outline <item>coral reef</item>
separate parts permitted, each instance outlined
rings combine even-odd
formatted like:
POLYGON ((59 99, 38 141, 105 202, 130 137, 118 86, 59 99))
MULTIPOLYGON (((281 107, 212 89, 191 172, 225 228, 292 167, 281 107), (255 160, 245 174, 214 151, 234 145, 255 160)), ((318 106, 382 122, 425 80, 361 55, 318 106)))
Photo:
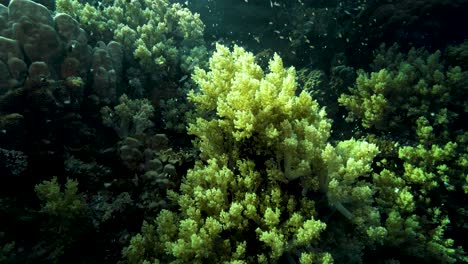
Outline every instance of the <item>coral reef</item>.
POLYGON ((57 14, 53 17, 44 6, 28 0, 16 0, 10 2, 8 7, 0 6, 3 22, 0 31, 0 42, 1 50, 0 57, 2 69, 0 79, 0 90, 1 94, 23 85, 27 78, 36 81, 43 79, 54 80, 67 80, 67 78, 81 78, 85 84, 89 78, 94 89, 103 100, 115 101, 115 95, 118 84, 116 78, 120 73, 122 57, 118 55, 121 47, 116 44, 109 43, 105 56, 113 58, 112 60, 97 59, 103 57, 101 49, 92 50, 88 45, 87 35, 75 20, 66 14, 57 14), (92 68, 92 78, 88 77, 88 72, 92 68), (108 76, 113 72, 114 76, 108 76))
POLYGON ((0 263, 403 263, 466 263, 468 168, 467 96, 468 80, 467 32, 451 26, 466 20, 467 1, 350 0, 276 1, 82 0, 0 0, 0 230, 0 263), (372 51, 379 43, 399 43, 372 51))
POLYGON ((254 55, 237 46, 231 51, 226 47, 218 45, 217 50, 210 60, 210 71, 196 69, 194 79, 201 90, 189 92, 189 100, 195 104, 197 119, 189 125, 188 131, 196 136, 195 144, 201 152, 201 158, 181 182, 180 193, 170 192, 169 196, 181 212, 162 210, 154 224, 145 224, 141 235, 136 235, 124 253, 132 264, 145 260, 204 263, 223 261, 233 263, 263 263, 276 262, 284 258, 298 258, 304 263, 318 262, 327 263, 331 262, 331 254, 319 249, 317 241, 328 225, 318 219, 314 201, 309 198, 311 194, 326 193, 332 207, 356 221, 352 215, 360 212, 364 219, 369 199, 370 189, 363 186, 352 186, 354 179, 369 173, 370 164, 378 151, 375 145, 353 140, 341 143, 336 149, 327 143, 330 127, 330 122, 324 112, 305 90, 296 96, 295 69, 284 68, 281 59, 276 54, 269 64, 269 72, 265 73, 254 61, 254 55), (328 187, 329 183, 344 184, 356 197, 353 204, 367 204, 366 208, 353 209, 351 213, 342 205, 349 201, 336 197, 340 191, 328 187))
POLYGON ((360 119, 364 128, 375 128, 379 130, 393 130, 406 131, 415 124, 417 119, 422 116, 429 120, 431 124, 443 127, 457 117, 455 113, 457 105, 463 105, 467 101, 453 96, 463 92, 463 80, 467 73, 460 66, 445 67, 441 59, 441 51, 430 54, 422 49, 412 49, 406 54, 398 53, 398 46, 394 45, 388 49, 382 46, 375 57, 373 65, 373 71, 369 74, 362 70, 358 71, 358 75, 355 86, 350 88, 350 94, 342 94, 338 101, 349 110, 347 120, 352 121, 356 118, 360 119))
POLYGON ((128 137, 142 136, 148 129, 152 128, 154 124, 151 120, 153 117, 154 109, 148 99, 140 99, 130 100, 124 93, 119 100, 119 104, 115 106, 113 111, 110 107, 106 106, 101 109, 102 118, 104 125, 111 127, 114 129, 121 139, 128 137))
POLYGON ((93 34, 95 39, 108 41, 113 39, 123 44, 127 57, 136 59, 139 63, 144 72, 151 74, 153 79, 159 80, 163 77, 178 75, 177 73, 188 74, 193 71, 194 66, 202 66, 206 59, 207 53, 203 39, 204 25, 198 15, 176 3, 172 4, 166 0, 148 1, 144 0, 134 1, 115 1, 112 5, 99 8, 88 3, 83 4, 77 0, 60 0, 56 2, 57 11, 67 13, 79 21, 83 27, 93 34))
POLYGON ((37 245, 37 252, 34 254, 43 255, 51 261, 61 258, 65 251, 79 241, 78 238, 80 231, 84 230, 89 223, 87 220, 88 215, 87 210, 87 206, 85 202, 83 194, 78 193, 78 185, 77 181, 67 179, 63 192, 56 178, 54 178, 49 181, 45 181, 35 186, 35 191, 41 203, 41 208, 38 213, 42 216, 44 220, 41 224, 42 231, 47 233, 48 237, 42 244, 37 245))

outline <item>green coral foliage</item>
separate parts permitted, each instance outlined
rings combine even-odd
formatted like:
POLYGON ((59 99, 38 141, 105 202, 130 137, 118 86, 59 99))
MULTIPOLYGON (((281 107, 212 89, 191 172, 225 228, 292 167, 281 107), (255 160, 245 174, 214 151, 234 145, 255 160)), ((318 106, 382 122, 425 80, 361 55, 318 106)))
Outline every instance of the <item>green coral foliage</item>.
MULTIPOLYGON (((384 231, 378 237, 383 245, 397 248, 404 244, 404 254, 429 262, 434 259, 442 263, 466 262, 466 256, 460 242, 453 239, 457 237, 450 230, 454 228, 465 233, 466 205, 462 202, 466 197, 466 163, 467 141, 463 118, 467 111, 466 102, 466 64, 462 56, 466 43, 456 47, 450 47, 447 51, 449 61, 461 66, 449 66, 441 58, 441 52, 429 53, 423 49, 412 49, 406 54, 399 53, 396 44, 387 50, 383 45, 376 54, 370 75, 361 70, 358 74, 355 87, 350 88, 351 94, 342 95, 338 101, 349 110, 348 121, 357 117, 361 120, 363 127, 376 129, 380 136, 372 135, 384 154, 372 176, 375 201, 382 217, 380 231, 384 231), (391 135, 398 130, 398 143, 391 135), (460 61, 455 58, 456 54, 460 55, 460 61)), ((374 236, 374 231, 369 230, 369 235, 374 236)))
POLYGON ((399 149, 399 158, 404 161, 404 168, 405 172, 403 176, 408 183, 422 185, 423 196, 427 195, 427 191, 437 187, 442 184, 451 189, 453 188, 449 175, 452 174, 450 169, 446 164, 454 160, 458 152, 457 149, 457 143, 453 142, 448 142, 443 145, 429 144, 432 142, 428 139, 433 137, 432 133, 432 129, 425 118, 421 117, 418 121, 417 133, 421 143, 414 147, 412 146, 406 146, 399 149))
POLYGON ((371 74, 359 69, 355 86, 349 89, 350 93, 341 95, 338 101, 350 112, 346 121, 351 121, 357 118, 362 121, 362 126, 366 128, 375 128, 382 131, 389 130, 407 131, 407 127, 411 127, 419 117, 424 116, 433 124, 443 127, 457 115, 453 111, 453 96, 459 93, 461 88, 467 90, 459 85, 463 83, 463 78, 466 74, 459 66, 446 68, 441 58, 441 52, 437 51, 431 54, 423 49, 412 49, 406 54, 398 53, 398 46, 394 45, 387 50, 383 45, 375 58, 371 74))
POLYGON ((398 247, 402 244, 406 245, 404 252, 409 255, 418 257, 426 262, 433 258, 442 263, 454 263, 467 260, 464 251, 446 232, 451 225, 463 225, 464 219, 463 211, 465 206, 461 201, 450 201, 449 197, 463 197, 465 184, 466 168, 463 164, 463 160, 466 155, 466 143, 460 135, 456 143, 451 141, 436 144, 433 128, 425 117, 421 117, 417 120, 416 137, 418 143, 412 146, 402 146, 398 148, 398 159, 393 161, 383 159, 378 165, 384 168, 378 173, 374 173, 373 178, 374 186, 378 193, 377 204, 387 216, 384 225, 387 235, 382 238, 385 244, 392 247, 398 247))
POLYGON ((360 142, 353 139, 345 141, 339 142, 335 149, 328 145, 323 154, 327 169, 327 176, 329 177, 327 189, 327 196, 330 203, 346 217, 359 227, 365 226, 367 228, 378 226, 380 222, 378 209, 373 206, 373 196, 375 192, 374 186, 368 181, 372 171, 371 165, 375 156, 379 153, 377 146, 366 142, 360 142))
POLYGON ((45 181, 40 184, 36 185, 35 190, 39 199, 42 201, 42 206, 40 212, 52 216, 58 216, 72 219, 80 215, 82 215, 87 207, 82 196, 78 192, 78 183, 74 180, 67 180, 64 190, 62 192, 56 178, 54 178, 50 181, 45 181))
MULTIPOLYGON (((256 63, 253 55, 236 46, 232 52, 227 48, 218 44, 217 51, 210 61, 210 72, 197 68, 193 77, 201 89, 197 92, 193 91, 189 94, 189 100, 195 104, 198 118, 189 125, 188 132, 196 136, 196 144, 202 153, 202 159, 188 172, 181 185, 179 193, 169 194, 180 209, 179 213, 163 210, 155 221, 154 228, 158 231, 151 247, 156 254, 149 260, 169 261, 175 263, 246 263, 278 261, 283 255, 297 248, 309 248, 309 258, 319 259, 329 256, 312 250, 326 224, 316 219, 313 201, 284 190, 278 185, 289 183, 300 177, 307 178, 318 188, 317 177, 312 176, 311 166, 315 161, 319 166, 320 149, 324 148, 329 134, 330 126, 323 110, 305 91, 296 97, 295 73, 293 68, 285 69, 280 58, 276 55, 270 62, 270 72, 266 74, 256 63), (259 171, 257 166, 266 166, 266 171, 259 171), (254 247, 258 249, 248 253, 254 247)), ((135 236, 131 245, 124 253, 134 264, 142 261, 142 251, 135 248, 144 244, 146 234, 135 236)))
POLYGON ((153 122, 151 120, 155 111, 151 103, 148 99, 130 99, 124 94, 119 99, 119 104, 115 106, 113 110, 110 107, 106 106, 101 109, 101 113, 103 124, 114 129, 122 140, 130 136, 134 137, 137 136, 142 136, 146 131, 154 126, 153 122))
POLYGON ((465 40, 464 42, 457 46, 449 46, 447 49, 447 56, 458 65, 467 66, 468 66, 468 40, 465 40))
MULTIPOLYGON (((132 263, 139 263, 143 261, 171 263, 272 263, 295 258, 301 263, 332 263, 333 259, 326 249, 317 247, 321 237, 328 225, 319 219, 314 200, 308 197, 312 194, 319 195, 319 190, 327 192, 329 174, 345 190, 353 195, 352 202, 356 203, 349 213, 355 215, 357 219, 375 218, 368 207, 372 191, 360 181, 370 170, 370 164, 378 151, 375 145, 355 140, 342 142, 336 149, 327 143, 331 126, 323 108, 305 91, 297 93, 294 68, 285 68, 279 56, 275 55, 269 63, 269 72, 265 73, 256 63, 252 54, 237 46, 231 51, 226 46, 217 45, 217 49, 210 61, 210 70, 196 69, 193 78, 200 90, 190 92, 188 98, 195 106, 197 118, 190 122, 188 132, 196 137, 194 142, 201 152, 200 159, 182 181, 179 192, 169 192, 169 196, 178 210, 162 210, 154 224, 145 224, 145 229, 157 231, 137 235, 124 253, 132 263)), ((330 192, 331 207, 340 207, 342 213, 348 211, 343 205, 349 200, 338 198, 331 200, 338 192, 330 192)))
POLYGON ((442 201, 433 201, 427 196, 437 191, 461 191, 460 182, 466 175, 453 177, 463 169, 463 159, 454 157, 461 145, 437 140, 424 116, 417 120, 416 136, 420 146, 399 145, 390 141, 385 143, 392 147, 384 153, 393 153, 390 160, 384 158, 375 144, 353 139, 337 142, 336 147, 328 143, 331 124, 325 113, 306 91, 298 92, 294 68, 285 68, 277 54, 269 63, 269 71, 265 72, 258 66, 253 55, 239 47, 229 48, 219 45, 210 62, 210 70, 196 69, 193 78, 199 89, 189 92, 188 99, 195 107, 195 117, 189 120, 188 132, 195 136, 194 144, 200 151, 200 158, 182 180, 179 192, 167 191, 172 206, 161 211, 153 223, 145 223, 143 232, 135 236, 124 254, 131 263, 219 263, 272 263, 295 261, 301 263, 364 262, 366 252, 405 247, 401 256, 423 260, 436 259, 441 262, 452 263, 464 259, 463 249, 444 232, 450 228, 452 217, 442 201), (373 163, 376 156, 380 162, 373 163), (450 185, 458 186, 452 190, 450 185))
POLYGON ((35 191, 41 203, 41 207, 39 211, 39 227, 43 240, 35 246, 39 256, 43 255, 50 263, 59 263, 65 253, 75 247, 79 240, 80 235, 91 226, 87 218, 89 213, 87 205, 85 202, 84 195, 78 192, 78 182, 75 180, 67 179, 63 187, 58 183, 56 176, 52 180, 43 182, 35 186, 35 191))
POLYGON ((145 72, 159 76, 166 76, 181 72, 185 74, 191 73, 196 65, 202 66, 206 62, 207 54, 203 39, 204 25, 198 14, 192 12, 178 3, 171 4, 169 0, 141 0, 131 1, 119 0, 110 5, 97 8, 87 3, 83 4, 77 0, 57 0, 56 5, 57 12, 64 12, 78 20, 83 28, 100 38, 107 41, 113 39, 123 44, 128 54, 138 60, 139 64, 145 72))
POLYGON ((288 181, 304 175, 310 174, 310 166, 320 168, 321 151, 325 146, 330 133, 331 122, 325 118, 326 114, 305 90, 296 96, 295 70, 291 68, 284 68, 281 59, 276 54, 269 64, 269 73, 265 74, 261 68, 255 63, 255 57, 238 46, 231 52, 225 47, 218 45, 217 51, 210 60, 210 72, 198 68, 193 78, 200 88, 200 92, 189 92, 189 101, 194 103, 200 117, 188 127, 188 132, 197 137, 196 145, 205 157, 219 157, 227 154, 230 161, 235 161, 243 157, 275 157, 267 163, 272 180, 288 181), (284 170, 280 169, 280 163, 284 163, 284 170), (217 116, 209 116, 214 112, 217 116))

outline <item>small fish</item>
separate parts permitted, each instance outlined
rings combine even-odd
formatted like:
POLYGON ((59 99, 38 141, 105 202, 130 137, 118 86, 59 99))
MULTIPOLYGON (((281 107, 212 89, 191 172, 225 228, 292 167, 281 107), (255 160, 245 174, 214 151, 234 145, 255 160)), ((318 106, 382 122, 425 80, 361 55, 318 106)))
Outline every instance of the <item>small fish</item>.
POLYGON ((192 61, 188 68, 189 72, 190 71, 196 66, 196 61, 192 61))
POLYGON ((184 75, 184 77, 183 75, 179 81, 179 83, 185 81, 188 77, 188 75, 184 75))

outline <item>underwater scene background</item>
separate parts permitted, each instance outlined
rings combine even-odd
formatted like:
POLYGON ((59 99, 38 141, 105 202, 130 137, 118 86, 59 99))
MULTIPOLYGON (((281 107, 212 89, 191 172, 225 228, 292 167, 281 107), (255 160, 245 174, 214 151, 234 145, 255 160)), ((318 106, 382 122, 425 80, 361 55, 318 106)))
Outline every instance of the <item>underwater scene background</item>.
POLYGON ((201 0, 197 1, 151 0, 36 0, 0 0, 0 263, 303 263, 467 263, 468 235, 468 118, 468 0, 201 0))

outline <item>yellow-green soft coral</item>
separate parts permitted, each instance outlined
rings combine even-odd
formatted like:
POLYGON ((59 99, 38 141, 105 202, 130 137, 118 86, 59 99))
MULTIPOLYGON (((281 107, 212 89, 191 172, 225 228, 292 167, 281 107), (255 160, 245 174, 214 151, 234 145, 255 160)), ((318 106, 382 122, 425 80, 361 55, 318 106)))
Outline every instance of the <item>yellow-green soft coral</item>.
POLYGON ((129 136, 131 137, 140 136, 154 125, 151 119, 153 118, 154 108, 148 99, 130 99, 124 94, 119 99, 119 104, 112 109, 110 107, 106 106, 101 109, 102 120, 104 125, 113 128, 121 139, 123 139, 129 136))
POLYGON ((288 181, 311 173, 310 167, 320 168, 321 151, 325 146, 330 133, 330 121, 325 118, 326 113, 305 91, 296 96, 295 70, 291 68, 284 68, 282 61, 277 55, 269 62, 269 73, 264 73, 262 69, 256 64, 254 55, 236 46, 232 52, 226 47, 218 45, 216 52, 210 60, 210 72, 198 68, 193 78, 200 88, 199 92, 192 91, 189 95, 189 101, 194 103, 199 115, 206 118, 198 118, 195 123, 190 124, 188 132, 198 137, 197 144, 204 157, 217 157, 227 154, 230 160, 236 160, 242 157, 254 158, 258 156, 275 158, 267 163, 270 175, 275 180, 288 181), (281 172, 276 174, 281 167, 281 172))
POLYGON ((402 243, 406 244, 405 250, 406 254, 429 260, 435 259, 442 263, 454 263, 466 259, 462 247, 457 247, 453 240, 445 232, 452 224, 450 220, 463 221, 463 214, 459 215, 453 213, 450 208, 458 208, 457 201, 450 201, 449 196, 460 197, 464 195, 464 186, 466 166, 463 161, 466 156, 466 150, 461 147, 467 145, 463 135, 457 137, 457 143, 449 141, 443 144, 434 144, 435 138, 433 128, 425 117, 421 117, 417 120, 416 137, 418 143, 412 146, 405 146, 399 147, 398 156, 399 160, 395 163, 385 160, 378 164, 384 168, 380 172, 373 175, 373 184, 377 194, 376 201, 381 213, 386 216, 384 227, 387 234, 381 238, 387 246, 399 247, 402 243))
POLYGON ((350 221, 355 224, 358 230, 362 234, 367 234, 371 240, 378 242, 377 236, 382 233, 380 225, 380 214, 378 208, 374 206, 374 195, 376 192, 375 188, 369 180, 372 172, 371 165, 375 156, 379 153, 377 146, 366 142, 362 142, 353 139, 340 142, 335 148, 327 146, 323 152, 324 159, 327 169, 328 184, 326 187, 326 193, 328 198, 328 202, 350 221))
POLYGON ((57 12, 65 12, 79 21, 84 28, 98 39, 108 41, 113 39, 123 44, 128 55, 137 59, 144 71, 157 76, 165 76, 177 73, 187 74, 191 73, 196 65, 200 66, 206 63, 207 54, 203 39, 204 25, 198 14, 192 12, 178 3, 170 4, 169 0, 137 0, 133 1, 117 0, 110 5, 97 8, 87 3, 82 5, 78 0, 57 0, 56 5, 57 12))
POLYGON ((424 116, 432 123, 443 127, 452 119, 456 117, 448 107, 453 106, 452 95, 457 94, 463 81, 463 77, 466 73, 459 67, 445 67, 439 50, 432 54, 422 49, 412 49, 406 54, 398 53, 398 46, 394 45, 387 50, 382 46, 374 60, 373 68, 371 74, 359 69, 355 86, 350 88, 350 93, 341 95, 338 102, 349 111, 347 122, 357 118, 361 120, 363 127, 368 128, 374 127, 380 130, 397 130, 401 133, 411 127, 420 116, 424 116))
MULTIPOLYGON (((198 118, 189 125, 189 132, 197 137, 196 144, 202 152, 202 160, 196 162, 195 167, 188 172, 181 185, 179 193, 170 192, 170 197, 179 208, 179 213, 162 211, 155 224, 157 230, 176 230, 163 231, 154 238, 156 246, 151 246, 152 250, 159 249, 155 257, 161 262, 184 263, 274 263, 286 255, 295 255, 306 263, 308 259, 331 261, 331 256, 316 248, 320 235, 326 229, 326 224, 317 219, 314 202, 304 195, 291 190, 303 188, 307 185, 309 190, 317 190, 319 173, 323 172, 322 152, 330 133, 330 122, 326 119, 324 110, 305 92, 296 95, 295 72, 293 68, 285 68, 277 54, 270 62, 269 73, 265 73, 255 62, 254 55, 237 46, 232 52, 226 47, 219 45, 210 62, 210 71, 197 69, 193 77, 200 89, 189 94, 189 100, 195 104, 198 118)), ((137 237, 125 253, 130 260, 142 259, 140 250, 132 251, 142 238, 137 237)))
POLYGON ((399 158, 403 160, 404 171, 403 178, 410 184, 422 186, 420 190, 421 193, 419 199, 424 199, 428 192, 438 187, 443 186, 449 190, 454 190, 454 182, 459 181, 459 177, 452 178, 457 175, 456 171, 462 172, 464 170, 458 167, 455 162, 458 151, 458 144, 450 141, 442 145, 432 144, 434 136, 432 132, 432 128, 424 117, 418 119, 417 133, 420 144, 416 146, 409 146, 401 147, 399 151, 399 158))
POLYGON ((52 180, 43 182, 35 186, 35 190, 42 203, 42 207, 40 212, 54 217, 60 217, 70 219, 72 219, 77 216, 84 214, 86 207, 83 195, 78 193, 78 181, 67 179, 64 190, 62 192, 55 176, 52 180))
POLYGON ((88 224, 89 209, 85 199, 85 195, 78 192, 78 181, 70 179, 65 179, 66 181, 64 185, 59 184, 56 176, 50 180, 45 180, 35 186, 34 189, 41 204, 40 209, 36 213, 41 216, 42 221, 36 224, 39 231, 39 235, 45 239, 45 242, 40 244, 43 251, 44 257, 50 260, 55 260, 62 259, 73 245, 81 236, 83 231, 89 227, 88 224))
MULTIPOLYGON (((252 54, 237 46, 232 50, 217 44, 217 49, 210 61, 209 71, 196 68, 193 78, 200 89, 189 92, 189 101, 194 104, 197 118, 191 121, 187 131, 196 137, 195 143, 201 152, 201 158, 183 179, 179 193, 170 192, 171 199, 179 212, 162 211, 154 225, 162 232, 151 238, 156 245, 147 245, 152 250, 158 250, 153 258, 165 263, 274 263, 290 259, 305 263, 331 263, 332 259, 326 248, 319 248, 318 243, 328 224, 320 220, 313 197, 328 197, 332 208, 336 208, 349 219, 343 218, 351 225, 358 224, 360 235, 373 238, 368 245, 386 235, 379 225, 380 216, 376 209, 371 207, 374 191, 366 180, 371 170, 370 164, 379 151, 374 144, 353 140, 341 142, 336 148, 327 143, 331 125, 324 112, 307 92, 297 92, 295 68, 285 68, 279 56, 275 55, 269 63, 269 70, 266 74, 257 64, 252 54), (328 182, 336 184, 330 187, 328 182)), ((126 253, 129 260, 142 259, 141 249, 133 252, 133 242, 126 253)), ((139 245, 141 238, 136 236, 135 247, 139 245)))

